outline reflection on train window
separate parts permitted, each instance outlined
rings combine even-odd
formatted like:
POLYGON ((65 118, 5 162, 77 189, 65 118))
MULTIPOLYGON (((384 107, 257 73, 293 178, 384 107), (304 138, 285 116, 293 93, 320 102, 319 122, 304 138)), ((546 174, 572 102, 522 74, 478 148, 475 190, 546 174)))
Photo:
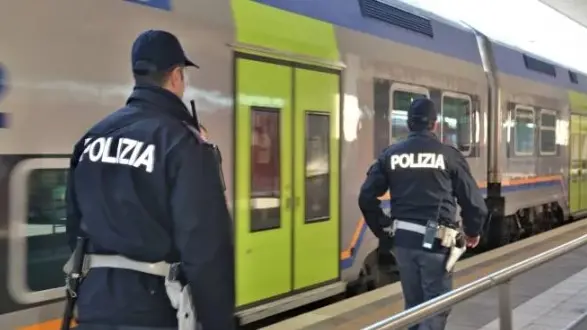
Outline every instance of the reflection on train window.
POLYGON ((540 116, 540 155, 556 155, 556 123, 557 119, 556 112, 542 109, 540 116))
POLYGON ((32 171, 28 179, 28 218, 26 231, 27 235, 27 284, 31 291, 40 291, 64 286, 64 279, 62 269, 70 254, 65 235, 66 206, 65 199, 67 169, 38 169, 32 171))
POLYGON ((327 114, 307 112, 306 115, 306 132, 305 136, 306 140, 305 169, 305 223, 329 219, 330 211, 330 155, 329 148, 330 126, 329 116, 327 114))
POLYGON ((252 107, 251 110, 251 189, 251 209, 250 214, 251 220, 251 231, 257 231, 278 228, 280 227, 280 116, 279 109, 275 108, 259 107, 252 107))
POLYGON ((515 113, 515 121, 514 125, 515 137, 515 155, 533 155, 534 151, 535 129, 534 116, 534 112, 532 109, 522 108, 516 108, 515 113))
POLYGON ((443 96, 442 101, 442 114, 440 120, 442 124, 442 140, 444 143, 452 145, 456 147, 464 154, 469 154, 470 152, 473 141, 471 101, 466 98, 443 96))
POLYGON ((426 95, 419 93, 397 90, 393 92, 393 100, 391 118, 391 144, 395 143, 407 137, 409 133, 409 130, 407 124, 407 112, 411 104, 415 99, 426 98, 426 95))

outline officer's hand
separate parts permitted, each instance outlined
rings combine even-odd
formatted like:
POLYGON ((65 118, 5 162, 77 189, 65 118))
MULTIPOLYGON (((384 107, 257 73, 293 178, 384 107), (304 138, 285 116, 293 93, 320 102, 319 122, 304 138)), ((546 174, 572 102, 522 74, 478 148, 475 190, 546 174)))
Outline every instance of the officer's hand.
POLYGON ((480 235, 479 235, 475 237, 473 237, 465 236, 466 243, 467 247, 474 248, 479 244, 480 240, 480 235))

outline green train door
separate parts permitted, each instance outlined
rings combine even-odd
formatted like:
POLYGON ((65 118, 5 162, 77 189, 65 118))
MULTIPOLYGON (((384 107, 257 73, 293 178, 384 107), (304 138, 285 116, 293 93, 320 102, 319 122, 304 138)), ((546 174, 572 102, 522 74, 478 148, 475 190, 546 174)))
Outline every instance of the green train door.
POLYGON ((580 116, 581 121, 580 124, 580 144, 579 142, 580 150, 580 154, 581 160, 580 164, 581 174, 581 182, 580 191, 581 189, 580 198, 580 210, 587 210, 587 116, 580 116))
POLYGON ((569 206, 571 213, 581 210, 581 184, 582 180, 581 159, 581 147, 580 143, 581 139, 581 117, 577 115, 571 115, 570 146, 570 169, 569 178, 570 176, 569 185, 569 206))
POLYGON ((294 192, 295 200, 294 223, 294 276, 293 289, 297 290, 329 281, 338 278, 340 261, 338 207, 339 182, 338 139, 339 76, 335 74, 295 68, 294 75, 295 88, 294 129, 294 192))
POLYGON ((338 191, 339 187, 338 120, 339 76, 331 73, 299 69, 287 64, 273 64, 247 56, 236 59, 235 170, 235 222, 236 296, 237 306, 241 307, 280 297, 339 277, 339 248, 338 191))

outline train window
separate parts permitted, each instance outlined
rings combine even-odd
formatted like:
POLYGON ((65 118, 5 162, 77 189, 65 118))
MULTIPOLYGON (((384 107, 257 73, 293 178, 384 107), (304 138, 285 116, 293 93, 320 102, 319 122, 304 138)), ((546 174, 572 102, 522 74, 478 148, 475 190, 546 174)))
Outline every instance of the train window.
POLYGON ((251 146, 251 202, 250 225, 251 231, 258 231, 278 228, 281 226, 280 217, 280 116, 279 109, 275 108, 261 107, 251 107, 251 114, 252 137, 251 146))
POLYGON ((306 143, 305 166, 305 223, 327 220, 330 218, 330 152, 329 148, 330 136, 330 118, 328 114, 307 112, 306 115, 306 143))
POLYGON ((535 135, 535 126, 534 111, 532 107, 516 106, 515 111, 514 133, 515 141, 515 155, 526 156, 533 155, 534 151, 535 135))
POLYGON ((556 132, 557 112, 550 110, 542 109, 540 113, 540 155, 556 155, 556 132))
POLYGON ((65 232, 66 209, 65 198, 67 170, 69 163, 68 159, 30 159, 22 161, 15 166, 10 179, 9 222, 10 237, 9 252, 10 257, 8 274, 10 294, 18 301, 22 303, 34 303, 58 298, 63 296, 64 275, 62 269, 71 252, 68 247, 65 232))
POLYGON ((439 122, 442 124, 441 133, 442 142, 455 146, 465 155, 469 155, 471 151, 473 140, 472 103, 469 96, 445 92, 442 97, 441 114, 439 122))
POLYGON ((409 133, 409 130, 407 124, 407 112, 411 104, 415 99, 422 98, 428 98, 429 94, 428 90, 424 88, 414 86, 399 84, 393 84, 391 90, 391 100, 390 104, 392 108, 390 116, 391 124, 391 144, 395 143, 407 137, 409 133))
POLYGON ((35 169, 30 174, 28 184, 27 262, 27 284, 31 291, 40 291, 63 286, 63 276, 62 268, 69 257, 70 251, 66 243, 65 230, 66 210, 65 197, 67 170, 63 169, 35 169))

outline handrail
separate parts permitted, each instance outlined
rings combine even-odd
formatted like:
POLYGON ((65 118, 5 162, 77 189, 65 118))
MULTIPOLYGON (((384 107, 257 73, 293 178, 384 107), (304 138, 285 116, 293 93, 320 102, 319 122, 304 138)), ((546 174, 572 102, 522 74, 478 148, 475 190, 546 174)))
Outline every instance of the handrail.
POLYGON ((515 277, 545 263, 587 244, 587 234, 578 238, 518 263, 493 273, 473 282, 433 299, 364 328, 361 330, 400 329, 405 328, 416 324, 431 316, 435 315, 444 311, 461 302, 497 286, 499 286, 499 308, 500 330, 513 330, 512 313, 512 309, 509 290, 511 280, 515 277))

